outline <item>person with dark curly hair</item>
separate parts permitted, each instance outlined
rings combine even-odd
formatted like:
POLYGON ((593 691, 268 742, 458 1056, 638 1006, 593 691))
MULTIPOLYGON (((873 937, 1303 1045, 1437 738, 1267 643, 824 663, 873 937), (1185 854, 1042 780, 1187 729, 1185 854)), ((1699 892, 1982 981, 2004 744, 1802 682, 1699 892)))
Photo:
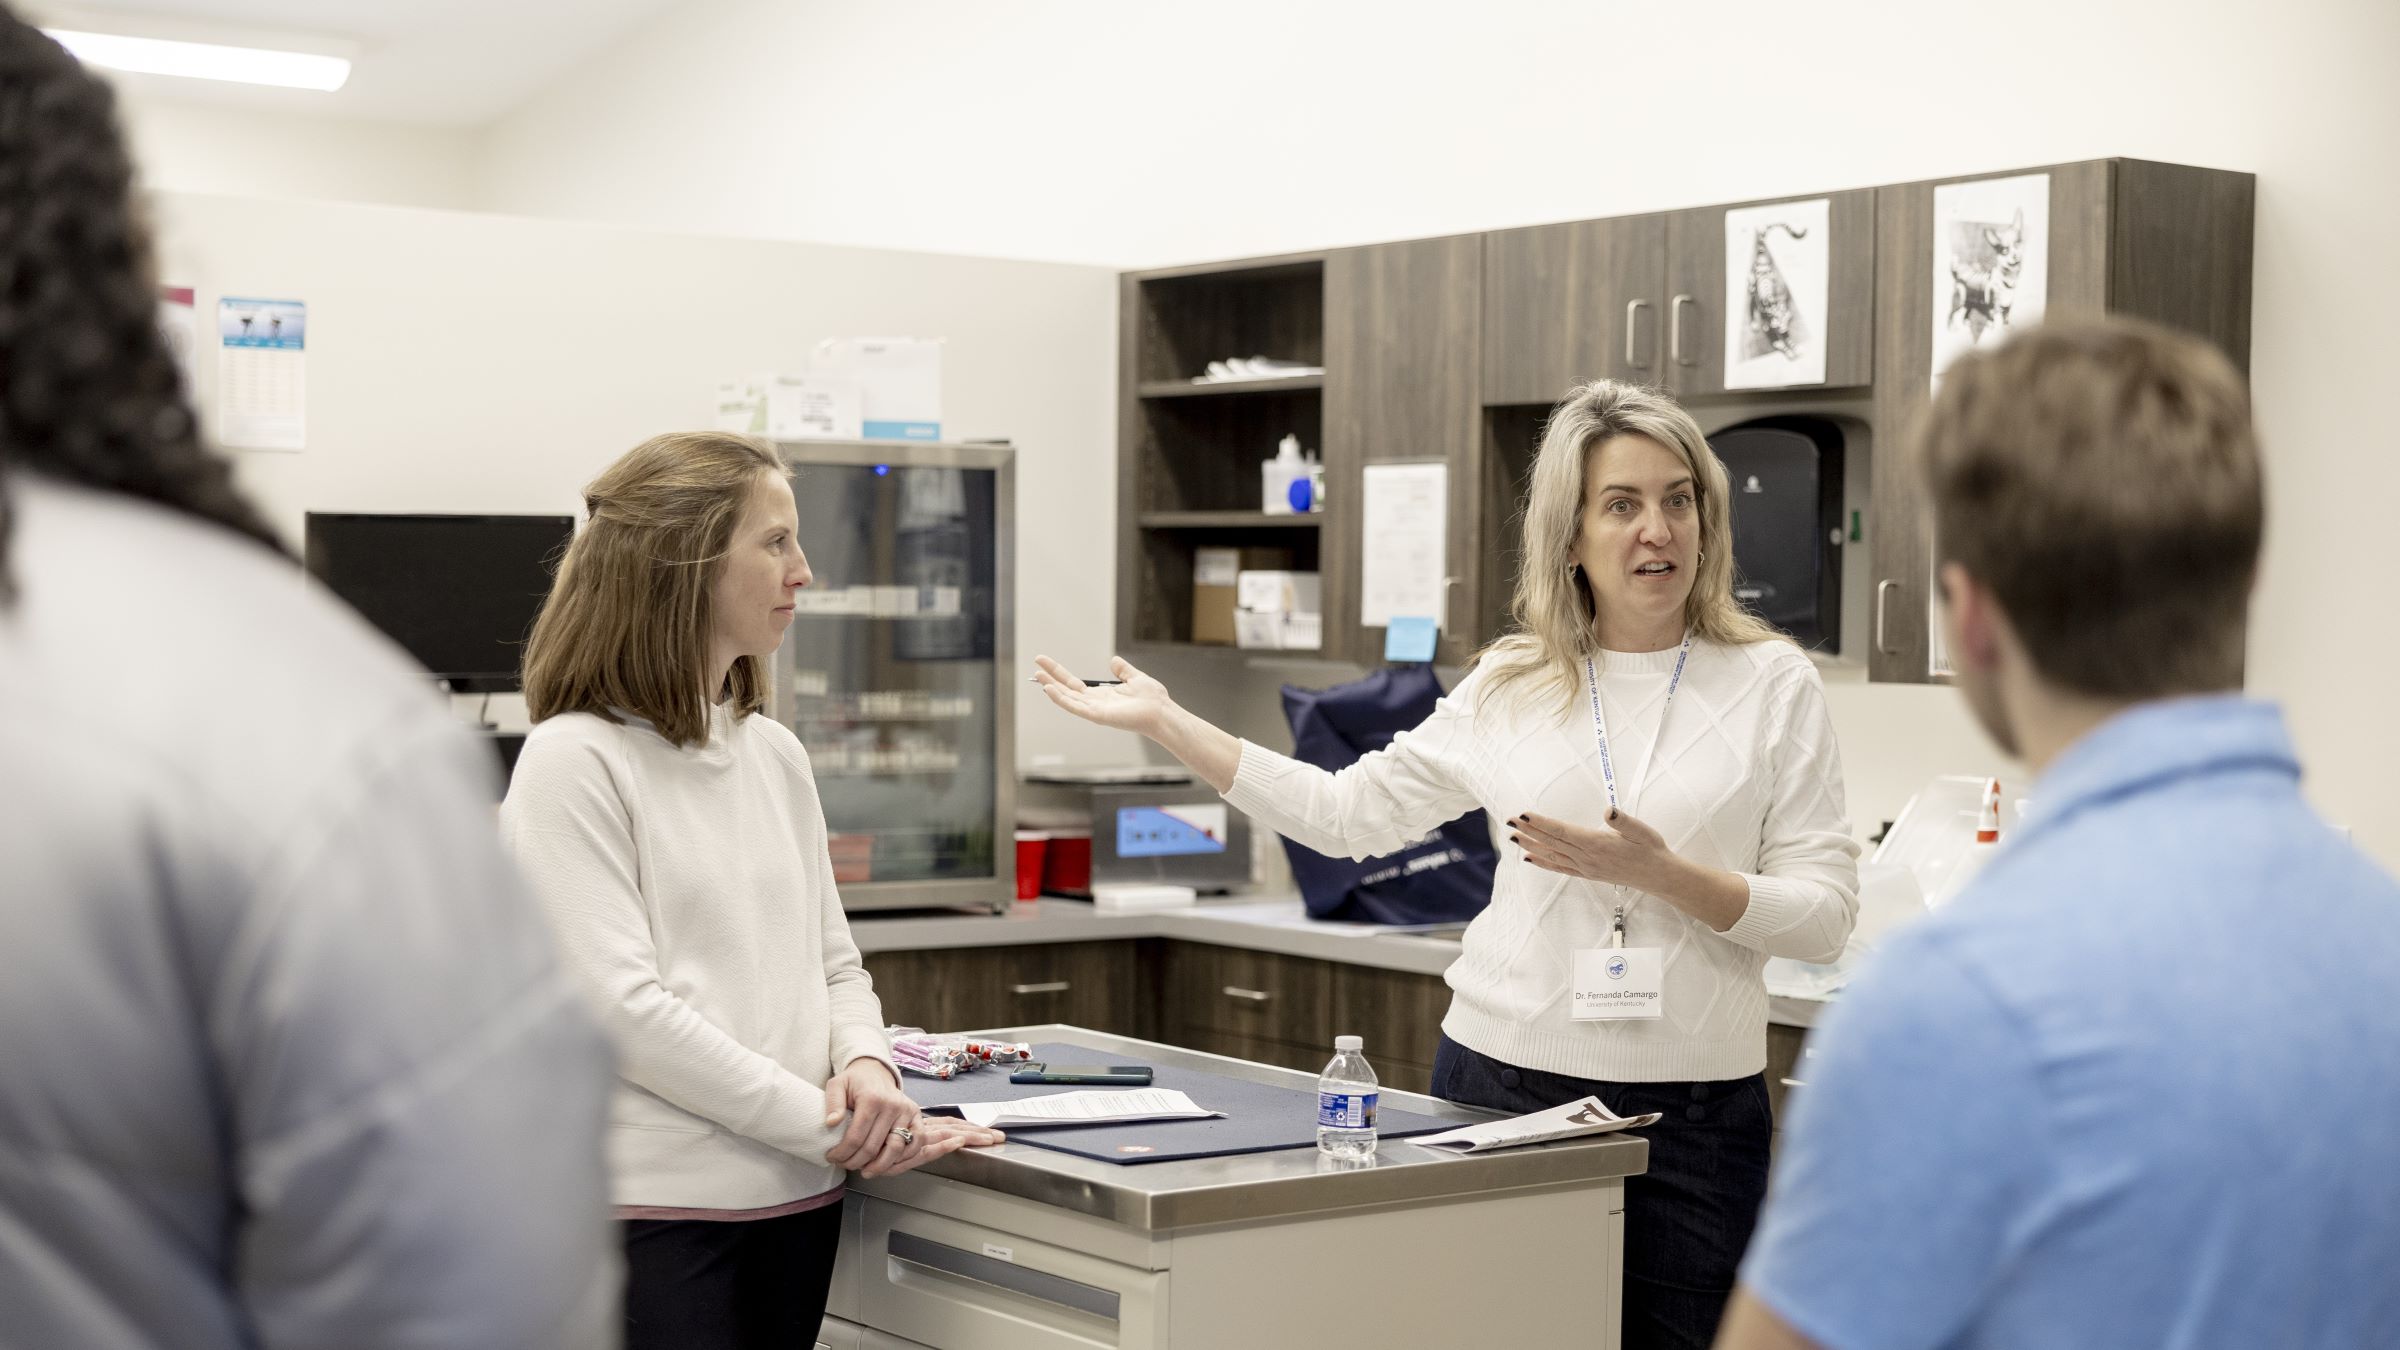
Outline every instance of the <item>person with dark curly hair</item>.
POLYGON ((490 764, 397 650, 335 602, 310 590, 221 457, 203 446, 157 320, 157 295, 110 91, 55 43, 0 6, 0 1342, 49 1350, 83 1347, 593 1347, 615 1343, 618 1288, 601 1142, 612 1063, 492 829, 490 764))

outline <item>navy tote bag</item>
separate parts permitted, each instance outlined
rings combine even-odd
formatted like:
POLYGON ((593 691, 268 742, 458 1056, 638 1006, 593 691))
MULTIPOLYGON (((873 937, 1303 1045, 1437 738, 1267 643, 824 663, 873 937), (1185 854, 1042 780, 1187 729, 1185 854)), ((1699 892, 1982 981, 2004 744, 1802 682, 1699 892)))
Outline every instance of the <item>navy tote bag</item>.
MULTIPOLYGON (((1312 918, 1386 924, 1463 923, 1489 904, 1497 859, 1489 837, 1486 812, 1478 810, 1443 824, 1434 835, 1390 855, 1361 862, 1324 855, 1288 839, 1283 840, 1292 872, 1312 918)), ((1385 666, 1359 681, 1323 690, 1283 687, 1283 706, 1294 736, 1296 759, 1335 772, 1390 744, 1396 733, 1414 728, 1431 714, 1443 691, 1429 664, 1385 666)))

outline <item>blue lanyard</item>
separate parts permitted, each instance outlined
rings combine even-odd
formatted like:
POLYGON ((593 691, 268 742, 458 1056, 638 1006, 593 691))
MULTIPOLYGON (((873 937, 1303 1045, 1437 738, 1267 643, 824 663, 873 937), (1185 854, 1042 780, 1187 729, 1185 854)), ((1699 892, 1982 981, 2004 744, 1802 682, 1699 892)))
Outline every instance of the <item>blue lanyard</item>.
MULTIPOLYGON (((1629 783, 1624 798, 1620 798, 1594 663, 1587 655, 1586 662, 1587 686, 1608 799, 1612 807, 1630 812, 1630 798, 1644 782, 1629 783)), ((1662 745, 1667 715, 1680 684, 1693 643, 1693 637, 1687 633, 1680 650, 1661 712, 1650 755, 1644 763, 1641 778, 1645 781, 1654 767, 1657 753, 1662 745)))
MULTIPOLYGON (((1630 806, 1620 800, 1594 662, 1586 656, 1587 687, 1600 755, 1603 777, 1610 805, 1619 810, 1630 811, 1630 806)), ((1627 798, 1644 786, 1662 746, 1668 713, 1680 684, 1693 643, 1693 636, 1687 631, 1672 674, 1649 756, 1644 762, 1640 781, 1629 783, 1626 790, 1627 798)), ((1626 915, 1629 903, 1623 887, 1618 887, 1619 898, 1614 910, 1610 946, 1620 949, 1624 946, 1626 915)))

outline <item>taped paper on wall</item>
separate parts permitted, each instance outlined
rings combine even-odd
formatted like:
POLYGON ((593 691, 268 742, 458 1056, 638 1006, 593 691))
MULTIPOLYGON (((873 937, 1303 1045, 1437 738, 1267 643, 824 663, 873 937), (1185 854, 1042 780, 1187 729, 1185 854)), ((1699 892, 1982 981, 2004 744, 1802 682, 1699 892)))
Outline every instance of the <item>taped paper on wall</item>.
POLYGON ((2038 174, 1942 185, 1934 189, 1934 230, 1932 267, 1932 385, 1938 390, 1942 374, 1959 356, 1977 347, 1994 345, 2040 321, 2046 307, 2047 284, 2049 176, 2038 174))
POLYGON ((1433 616, 1438 625, 1447 613, 1447 464, 1431 463, 1369 465, 1364 468, 1360 624, 1367 627, 1388 627, 1395 615, 1433 616))
POLYGON ((218 438, 223 445, 254 450, 301 451, 306 448, 306 308, 304 302, 227 298, 219 301, 218 438))
POLYGON ((1825 380, 1830 284, 1830 199, 1819 199, 1729 210, 1725 214, 1725 295, 1724 384, 1727 389, 1762 388, 1823 384, 1825 380))

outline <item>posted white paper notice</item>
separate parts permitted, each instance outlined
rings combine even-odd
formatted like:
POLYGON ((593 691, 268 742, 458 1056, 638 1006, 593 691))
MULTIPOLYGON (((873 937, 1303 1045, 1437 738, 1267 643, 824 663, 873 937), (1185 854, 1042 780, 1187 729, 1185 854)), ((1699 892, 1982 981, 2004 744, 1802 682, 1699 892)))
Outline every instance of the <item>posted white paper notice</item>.
POLYGON ((1388 627, 1395 615, 1433 616, 1438 624, 1447 613, 1447 465, 1435 463, 1368 465, 1364 468, 1360 624, 1367 627, 1388 627))
POLYGON ((1070 1092, 1009 1102, 967 1103, 956 1108, 965 1119, 990 1129, 1050 1125, 1080 1125, 1132 1121, 1210 1118, 1223 1114, 1197 1106, 1183 1091, 1150 1088, 1070 1092))
POLYGON ((304 302, 226 298, 219 301, 218 440, 226 446, 259 450, 302 451, 306 443, 306 391, 305 372, 306 308, 304 302))

